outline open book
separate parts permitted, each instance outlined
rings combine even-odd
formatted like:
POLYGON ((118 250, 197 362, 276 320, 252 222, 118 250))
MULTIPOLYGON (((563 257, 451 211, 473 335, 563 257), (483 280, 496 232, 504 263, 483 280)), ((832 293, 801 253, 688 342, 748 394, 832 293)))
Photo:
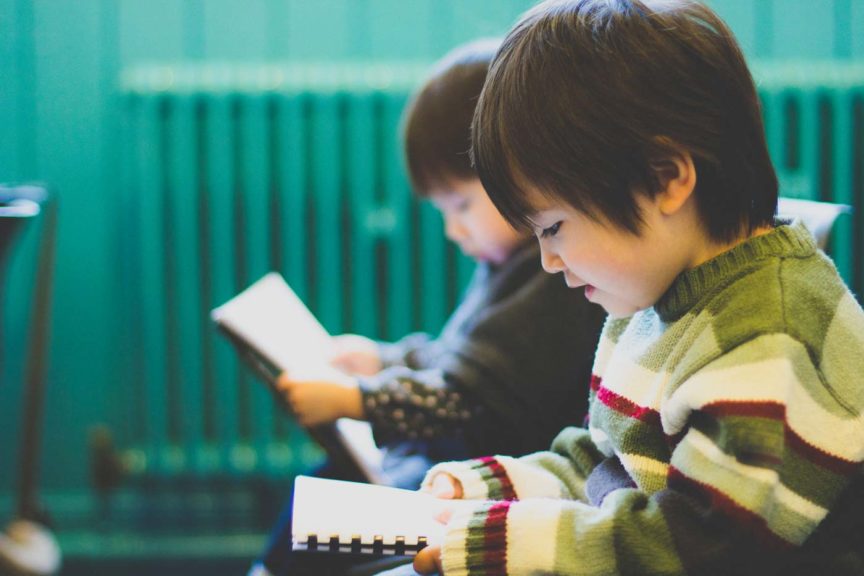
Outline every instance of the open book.
POLYGON ((441 545, 444 527, 437 519, 445 510, 472 504, 461 500, 442 500, 425 493, 388 487, 301 476, 295 478, 292 517, 292 550, 335 552, 383 555, 414 555, 427 545, 441 545))
MULTIPOLYGON (((332 345, 332 338, 278 273, 271 272, 223 305, 212 310, 211 317, 224 334, 228 336, 237 349, 240 356, 259 377, 272 387, 280 373, 287 370, 298 377, 326 379, 335 376, 336 369, 327 364, 332 345)), ((381 467, 382 453, 376 446, 368 423, 342 418, 331 427, 319 427, 309 432, 334 459, 354 466, 370 483, 385 484, 385 476, 381 467)))

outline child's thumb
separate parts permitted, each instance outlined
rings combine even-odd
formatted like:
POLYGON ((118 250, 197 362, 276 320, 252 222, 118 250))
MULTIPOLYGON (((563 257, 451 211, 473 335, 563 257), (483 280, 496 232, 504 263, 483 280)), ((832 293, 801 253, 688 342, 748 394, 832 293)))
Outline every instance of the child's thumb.
POLYGON ((284 391, 290 386, 291 381, 287 371, 283 371, 278 377, 276 381, 276 385, 277 389, 284 391))
POLYGON ((430 492, 434 497, 445 499, 452 499, 456 497, 455 480, 449 474, 443 473, 438 475, 433 479, 430 492))

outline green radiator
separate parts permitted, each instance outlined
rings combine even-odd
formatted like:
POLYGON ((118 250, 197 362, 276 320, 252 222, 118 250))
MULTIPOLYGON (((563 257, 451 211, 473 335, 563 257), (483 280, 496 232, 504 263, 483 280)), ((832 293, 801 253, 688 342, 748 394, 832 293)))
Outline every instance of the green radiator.
POLYGON ((307 467, 320 456, 290 421, 279 414, 269 394, 242 369, 232 351, 210 325, 209 311, 270 270, 279 270, 332 333, 353 332, 391 340, 416 329, 438 331, 472 269, 472 263, 455 252, 444 239, 440 217, 432 207, 413 199, 402 168, 398 132, 400 116, 410 91, 426 67, 311 66, 151 68, 130 72, 124 79, 123 105, 125 154, 123 190, 127 212, 130 365, 135 367, 128 389, 137 406, 125 420, 120 435, 136 468, 153 473, 289 473, 307 467))
POLYGON ((864 291, 864 176, 864 62, 762 62, 753 67, 762 102, 769 145, 779 177, 781 195, 792 197, 850 204, 855 208, 852 217, 841 217, 835 228, 830 251, 841 273, 861 301, 864 291))
MULTIPOLYGON (((400 159, 398 124, 407 96, 426 71, 426 65, 310 65, 147 67, 128 72, 123 81, 124 157, 123 183, 126 229, 130 366, 135 366, 127 388, 136 405, 123 420, 119 438, 140 470, 169 476, 178 473, 283 474, 305 469, 320 457, 300 431, 278 413, 264 387, 252 381, 211 326, 207 312, 268 271, 279 270, 332 333, 350 331, 391 340, 415 329, 438 331, 471 270, 471 263, 456 254, 443 238, 440 219, 432 208, 411 198, 400 159)), ((806 63, 759 63, 754 68, 764 106, 769 142, 785 196, 843 202, 857 207, 854 216, 839 223, 831 248, 841 272, 860 297, 864 283, 862 260, 864 220, 864 66, 858 64, 806 63)))

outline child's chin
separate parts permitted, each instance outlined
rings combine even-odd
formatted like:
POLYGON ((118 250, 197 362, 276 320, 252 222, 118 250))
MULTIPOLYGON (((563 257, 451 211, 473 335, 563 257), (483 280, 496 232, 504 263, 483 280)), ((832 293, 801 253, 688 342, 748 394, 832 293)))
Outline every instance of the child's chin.
POLYGON ((604 302, 595 300, 594 303, 599 304, 608 314, 609 318, 614 319, 629 318, 635 314, 640 310, 631 306, 617 305, 608 305, 604 302))
POLYGON ((479 263, 501 264, 507 258, 500 258, 495 255, 486 253, 467 253, 465 254, 475 261, 479 263))

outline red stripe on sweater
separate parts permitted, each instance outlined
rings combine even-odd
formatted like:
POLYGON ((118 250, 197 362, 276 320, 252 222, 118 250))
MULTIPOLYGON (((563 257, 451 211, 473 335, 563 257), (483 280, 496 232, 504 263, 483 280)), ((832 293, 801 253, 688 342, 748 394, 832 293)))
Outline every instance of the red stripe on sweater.
POLYGON ((624 415, 655 426, 660 426, 660 418, 659 414, 656 410, 646 407, 639 406, 628 399, 606 388, 601 385, 597 390, 597 398, 601 403, 614 411, 624 415))
POLYGON ((493 576, 506 576, 507 572, 507 516, 510 506, 510 502, 500 502, 492 505, 488 511, 484 526, 484 573, 493 576))
POLYGON ((849 460, 823 450, 811 444, 792 429, 786 419, 786 406, 780 403, 764 401, 760 402, 724 401, 710 404, 703 407, 702 411, 716 418, 732 416, 759 417, 783 422, 786 441, 791 449, 807 460, 835 474, 847 477, 856 473, 860 463, 849 460))
POLYGON ((486 457, 477 458, 485 467, 489 468, 491 476, 495 478, 499 481, 502 494, 500 499, 508 501, 518 499, 515 489, 512 482, 503 465, 494 457, 486 457))
POLYGON ((841 476, 849 477, 857 473, 863 463, 848 460, 836 455, 827 452, 811 444, 789 427, 787 422, 785 428, 785 437, 792 450, 796 452, 806 459, 823 468, 841 476))
POLYGON ((602 378, 596 374, 592 374, 590 378, 590 389, 595 392, 599 389, 602 383, 602 378))
POLYGON ((754 535, 765 546, 775 550, 791 550, 796 546, 785 540, 770 530, 765 519, 741 506, 724 493, 709 485, 695 480, 686 476, 674 466, 670 466, 667 477, 669 488, 696 498, 699 502, 716 510, 754 535))
POLYGON ((759 418, 763 418, 780 421, 785 419, 785 406, 781 403, 765 401, 718 401, 706 405, 701 408, 701 411, 715 417, 741 416, 759 418))

